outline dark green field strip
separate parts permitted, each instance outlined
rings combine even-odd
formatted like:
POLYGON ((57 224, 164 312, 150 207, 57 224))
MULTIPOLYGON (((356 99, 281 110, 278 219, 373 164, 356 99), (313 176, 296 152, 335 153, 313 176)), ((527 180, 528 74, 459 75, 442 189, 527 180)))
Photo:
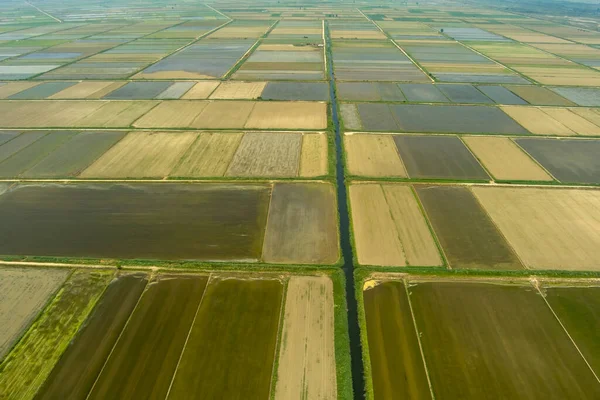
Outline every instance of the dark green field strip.
POLYGON ((265 399, 269 397, 283 290, 282 282, 274 280, 245 280, 225 279, 211 282, 208 286, 178 368, 168 398, 177 399, 203 398, 208 399, 265 399))
POLYGON ((522 269, 523 267, 514 252, 468 188, 456 186, 443 186, 415 185, 416 190, 451 267, 456 268, 494 269, 501 270, 522 269))
POLYGON ((270 192, 270 185, 210 184, 86 184, 69 185, 51 184, 28 184, 16 185, 0 196, 0 255, 24 255, 115 258, 200 259, 204 260, 227 259, 260 259, 270 192))
POLYGON ((44 99, 67 88, 76 84, 78 82, 46 82, 41 84, 25 90, 8 97, 8 99, 44 99))
POLYGON ((30 133, 24 133, 16 137, 0 146, 0 164, 14 154, 25 148, 47 134, 47 132, 32 132, 30 133))
POLYGON ((0 131, 0 146, 9 141, 13 139, 21 133, 18 131, 0 131))
POLYGON ((147 282, 146 276, 142 274, 123 275, 110 284, 85 324, 71 343, 54 368, 45 383, 37 394, 35 399, 86 399, 104 364, 144 289, 147 282))
POLYGON ((577 183, 600 184, 600 140, 587 140, 565 139, 558 140, 537 138, 520 138, 514 140, 534 158, 557 179, 565 183, 577 183))
POLYGON ((35 165, 46 156, 71 138, 77 132, 71 131, 60 131, 58 132, 51 132, 0 163, 0 177, 12 177, 17 176, 35 165))
POLYGON ((422 283, 410 287, 411 298, 435 397, 441 399, 600 399, 600 385, 550 310, 532 287, 527 287, 479 283, 422 283))
POLYGON ((32 399, 43 384, 81 324, 83 323, 113 276, 112 271, 77 270, 73 273, 47 307, 0 365, 0 399, 17 399, 21 400, 32 399))
POLYGON ((274 185, 263 249, 263 257, 266 262, 289 263, 332 264, 338 260, 338 243, 335 194, 332 186, 328 184, 316 183, 294 184, 278 183, 274 185))
POLYGON ((459 138, 454 136, 394 136, 394 140, 408 173, 411 178, 427 179, 478 180, 487 180, 491 179, 479 163, 459 138))
POLYGON ((600 287, 550 287, 545 290, 546 299, 565 327, 567 331, 573 339, 584 356, 594 370, 596 374, 600 376, 600 287))
POLYGON ((88 398, 93 399, 164 399, 167 393, 179 359, 206 286, 208 278, 199 276, 162 276, 158 281, 150 284, 140 301, 102 370, 88 398))
POLYGON ((107 132, 81 132, 55 150, 33 167, 21 174, 21 177, 28 178, 51 178, 74 177, 78 175, 87 167, 123 137, 125 136, 125 132, 105 131, 107 132))
POLYGON ((385 282, 363 292, 364 299, 370 360, 375 399, 431 399, 428 383, 411 314, 410 307, 403 282, 385 282))

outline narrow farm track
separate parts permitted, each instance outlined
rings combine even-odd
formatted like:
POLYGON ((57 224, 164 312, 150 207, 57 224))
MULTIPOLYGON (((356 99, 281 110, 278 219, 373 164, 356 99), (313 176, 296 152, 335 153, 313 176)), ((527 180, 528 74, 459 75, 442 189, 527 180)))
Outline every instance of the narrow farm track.
POLYGON ((362 358, 362 347, 360 339, 360 332, 355 289, 353 253, 351 243, 349 213, 346 184, 344 172, 344 162, 342 144, 342 136, 339 123, 337 99, 335 88, 335 76, 334 76, 330 34, 327 21, 325 25, 325 42, 327 57, 327 69, 329 85, 331 106, 331 114, 335 135, 337 200, 339 216, 340 236, 340 246, 344 263, 342 267, 345 275, 348 323, 348 328, 350 343, 352 378, 354 399, 365 399, 364 368, 362 358))

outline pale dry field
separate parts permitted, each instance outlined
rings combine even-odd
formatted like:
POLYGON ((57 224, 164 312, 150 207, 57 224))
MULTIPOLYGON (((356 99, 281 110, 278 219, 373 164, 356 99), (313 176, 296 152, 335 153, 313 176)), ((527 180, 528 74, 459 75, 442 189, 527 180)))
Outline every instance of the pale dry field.
POLYGON ((335 30, 331 33, 331 37, 334 39, 348 38, 357 39, 387 39, 383 33, 378 30, 369 31, 357 30, 335 30))
POLYGON ((219 177, 224 175, 227 170, 244 134, 242 133, 213 133, 208 132, 204 133, 200 133, 197 139, 182 158, 180 162, 171 174, 171 176, 188 177, 219 177))
POLYGON ((591 122, 596 125, 600 125, 600 113, 597 109, 591 108, 578 107, 576 108, 571 108, 570 110, 580 116, 591 122))
POLYGON ((519 124, 532 133, 538 135, 546 135, 569 136, 577 135, 577 134, 545 113, 541 109, 534 107, 512 106, 502 106, 501 109, 519 124))
POLYGON ((242 128, 248 119, 248 117, 254 108, 256 103, 252 101, 209 101, 206 106, 189 126, 193 128, 214 129, 242 128))
POLYGON ((161 178, 168 176, 171 171, 194 141, 198 134, 194 132, 131 132, 97 160, 80 175, 80 177, 93 178, 161 178))
POLYGON ((207 102, 197 101, 167 101, 160 104, 135 122, 133 126, 144 128, 159 128, 188 127, 203 110, 208 104, 207 102))
POLYGON ((71 270, 65 269, 10 268, 0 268, 0 360, 4 357, 21 335, 48 301, 51 295, 57 291, 60 286, 65 280, 71 270))
POLYGON ((354 134, 354 135, 344 135, 344 141, 348 164, 348 171, 353 175, 372 177, 390 176, 406 178, 408 176, 403 163, 398 153, 396 145, 392 136, 388 135, 354 134))
POLYGON ((596 71, 580 68, 569 68, 561 67, 557 68, 547 67, 539 67, 515 66, 512 68, 544 85, 573 86, 600 86, 600 74, 596 71))
POLYGON ((295 133, 269 133, 249 132, 244 135, 227 171, 226 176, 271 177, 293 177, 297 176, 302 142, 302 135, 295 133))
POLYGON ((110 102, 93 113, 78 121, 74 126, 81 127, 112 127, 116 128, 123 127, 129 127, 142 116, 160 103, 156 101, 119 101, 117 102, 110 102))
POLYGON ((257 103, 245 124, 245 128, 254 129, 324 129, 327 127, 327 105, 323 102, 282 102, 270 101, 257 103))
POLYGON ((328 164, 328 151, 327 134, 303 134, 302 139, 302 145, 300 161, 299 173, 298 175, 302 177, 313 177, 325 175, 327 174, 328 164))
POLYGON ((202 82, 198 82, 189 90, 180 98, 182 99, 204 99, 208 98, 211 93, 219 86, 219 81, 204 81, 202 82))
POLYGON ((350 187, 350 195, 354 233, 359 263, 365 265, 397 266, 416 265, 420 266, 441 265, 441 259, 428 226, 410 187, 405 185, 383 184, 355 184, 350 187))
POLYGON ((484 136, 463 136, 462 139, 496 179, 505 180, 546 181, 552 181, 553 179, 549 174, 525 153, 513 142, 509 138, 484 136))
POLYGON ((340 104, 340 112, 344 125, 345 130, 358 130, 362 129, 362 124, 358 112, 357 108, 355 104, 340 104))
POLYGON ((222 82, 219 86, 210 96, 210 99, 256 99, 260 97, 267 83, 265 82, 222 82))
POLYGON ((334 314, 333 285, 331 280, 327 277, 304 277, 296 276, 289 279, 286 298, 282 333, 275 391, 275 399, 337 399, 337 391, 334 334, 334 314))
POLYGON ((473 192, 526 266, 535 269, 570 270, 600 270, 600 196, 600 190, 542 188, 508 188, 472 187, 473 192))
POLYGON ((561 123, 578 134, 583 135, 595 136, 600 135, 600 127, 589 121, 583 117, 575 113, 570 111, 570 109, 553 107, 543 107, 542 111, 561 123))
POLYGON ((0 99, 3 99, 20 92, 38 85, 42 82, 23 82, 10 82, 4 85, 0 86, 0 99))
POLYGON ((47 99, 89 99, 102 97, 110 92, 115 90, 125 84, 125 82, 87 82, 83 81, 76 84, 52 95, 47 99))

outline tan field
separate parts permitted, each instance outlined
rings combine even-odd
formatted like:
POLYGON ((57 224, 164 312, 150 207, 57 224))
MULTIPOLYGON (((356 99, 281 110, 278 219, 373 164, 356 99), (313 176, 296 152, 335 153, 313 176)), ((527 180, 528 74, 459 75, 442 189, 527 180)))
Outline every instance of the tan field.
POLYGON ((344 38, 369 39, 386 39, 386 37, 383 33, 378 30, 369 31, 355 30, 339 30, 331 32, 331 37, 335 39, 344 38))
POLYGON ((112 127, 116 128, 123 127, 129 127, 135 121, 155 107, 160 102, 154 101, 120 101, 118 102, 112 102, 93 113, 82 120, 78 121, 74 126, 87 127, 112 127))
POLYGON ((304 134, 302 137, 302 146, 300 162, 299 176, 304 177, 313 177, 325 175, 327 174, 328 164, 328 151, 327 134, 304 134))
POLYGON ((38 85, 42 82, 10 82, 6 84, 1 86, 0 87, 0 99, 3 99, 20 92, 38 85))
POLYGON ((526 101, 534 105, 543 105, 566 106, 574 106, 575 104, 550 90, 549 89, 531 85, 525 86, 510 85, 505 87, 526 101))
POLYGON ((132 124, 136 127, 147 128, 174 128, 178 127, 183 128, 188 127, 203 110, 208 104, 207 102, 197 101, 168 101, 163 102, 132 124))
POLYGON ((353 184, 349 189, 352 220, 355 244, 359 263, 365 265, 396 266, 403 266, 407 265, 406 257, 395 225, 392 219, 382 187, 377 184, 353 184))
POLYGON ((199 134, 192 132, 131 132, 97 160, 80 175, 80 177, 89 178, 163 178, 169 174, 199 134))
POLYGON ((417 201, 410 187, 408 186, 396 184, 381 184, 393 220, 396 226, 398 236, 402 243, 404 252, 408 265, 417 266, 434 266, 441 265, 442 261, 435 242, 417 201))
POLYGON ((141 72, 133 76, 132 79, 146 79, 150 80, 157 79, 214 79, 218 77, 198 73, 186 71, 180 70, 182 71, 167 71, 145 72, 141 72))
POLYGON ((600 73, 594 71, 581 68, 558 68, 536 67, 527 67, 515 66, 514 69, 524 74, 545 85, 583 86, 600 86, 600 73))
MULTIPOLYGON (((285 28, 275 27, 271 33, 271 35, 318 35, 322 34, 322 29, 318 28, 285 28)), ((264 50, 262 45, 260 50, 264 50)), ((286 45, 281 45, 284 46, 286 45)))
POLYGON ((535 107, 519 106, 501 106, 501 109, 513 119, 533 134, 542 135, 547 135, 570 136, 577 134, 545 113, 540 109, 535 107))
POLYGON ((182 158, 179 164, 171 174, 171 176, 188 177, 219 177, 224 175, 227 170, 243 136, 243 133, 200 133, 197 139, 182 158))
POLYGON ((267 83, 265 82, 224 82, 210 95, 210 99, 255 99, 260 97, 267 83))
POLYGON ((193 128, 221 129, 234 128, 232 129, 243 128, 251 112, 255 107, 255 102, 249 101, 209 101, 207 105, 189 126, 193 128))
POLYGON ((100 98, 109 93, 124 85, 126 82, 87 82, 83 81, 65 89, 47 98, 50 99, 85 99, 100 98))
POLYGON ((273 188, 269 210, 262 255, 264 261, 271 263, 300 264, 333 264, 338 260, 339 256, 336 197, 333 185, 321 182, 309 183, 276 183, 273 188))
POLYGON ((219 86, 219 81, 204 81, 197 83, 180 98, 183 99, 207 99, 212 92, 219 86))
POLYGON ((344 136, 344 143, 347 157, 349 174, 370 177, 392 176, 406 178, 407 173, 397 150, 393 137, 388 135, 355 134, 344 136))
POLYGON ((507 188, 473 187, 473 192, 526 266, 536 269, 587 270, 600 270, 600 196, 600 191, 596 190, 522 188, 507 188))
POLYGON ((3 358, 48 301, 51 295, 57 291, 60 286, 65 280, 71 270, 65 269, 9 268, 0 268, 0 360, 3 358))
POLYGON ((272 177, 293 177, 297 176, 300 156, 302 138, 301 134, 291 133, 259 133, 251 132, 244 135, 227 171, 226 176, 272 177))
POLYGON ((277 374, 277 381, 274 396, 276 400, 309 399, 337 399, 337 391, 334 338, 334 315, 333 286, 331 280, 327 277, 298 277, 290 277, 288 284, 285 306, 282 337, 277 374))
POLYGON ((596 136, 600 135, 600 127, 594 124, 583 117, 565 108, 542 108, 542 111, 561 123, 578 134, 583 135, 596 136))
POLYGON ((476 156, 496 179, 505 180, 546 181, 550 181, 554 179, 541 167, 526 154, 511 140, 503 137, 463 136, 462 139, 471 149, 476 156))
POLYGON ((343 122, 345 130, 358 130, 362 129, 362 124, 355 104, 340 104, 340 112, 343 122))
POLYGON ((323 102, 282 102, 270 101, 257 103, 245 124, 245 128, 254 129, 324 129, 327 127, 327 104, 323 102))
MULTIPOLYGON (((262 44, 256 49, 259 51, 314 51, 316 47, 312 46, 298 46, 291 44, 262 44)), ((277 28, 270 33, 272 34, 276 34, 277 28)), ((320 31, 319 29, 319 33, 321 33, 320 31)))
POLYGON ((598 110, 593 108, 589 108, 577 107, 578 108, 574 108, 570 109, 571 111, 596 125, 600 125, 600 112, 598 112, 598 110))

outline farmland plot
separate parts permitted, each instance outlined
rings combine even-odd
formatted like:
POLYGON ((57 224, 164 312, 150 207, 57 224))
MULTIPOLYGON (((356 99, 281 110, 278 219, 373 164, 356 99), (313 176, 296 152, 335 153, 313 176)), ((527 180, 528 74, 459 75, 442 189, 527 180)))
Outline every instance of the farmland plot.
POLYGON ((409 302, 403 282, 399 281, 395 282, 390 281, 381 283, 363 292, 366 318, 367 332, 373 388, 375 399, 409 398, 414 399, 431 399, 428 383, 411 314, 409 302))
POLYGON ((299 170, 299 176, 304 177, 314 177, 328 174, 328 151, 327 134, 302 134, 302 146, 299 170))
POLYGON ((28 133, 23 133, 15 137, 12 134, 7 136, 12 139, 0 145, 0 163, 7 159, 41 138, 47 134, 47 132, 26 132, 28 133))
POLYGON ((243 133, 209 132, 203 132, 198 134, 198 138, 192 145, 181 159, 170 175, 181 177, 210 177, 223 176, 227 170, 244 135, 243 133))
MULTIPOLYGON (((219 278, 209 283, 198 310, 169 391, 167 399, 182 399, 191 397, 239 399, 258 398, 265 398, 269 396, 283 293, 283 284, 277 280, 260 279, 252 280, 219 278)), ((172 374, 167 374, 170 381, 172 374)))
POLYGON ((508 106, 503 106, 502 109, 505 113, 520 124, 530 132, 537 135, 575 136, 576 133, 546 113, 541 109, 534 107, 508 106))
POLYGON ((496 269, 508 270, 523 268, 519 260, 494 223, 479 204, 468 188, 456 186, 431 186, 419 185, 415 188, 434 229, 437 234, 439 241, 451 267, 456 268, 496 269))
POLYGON ((143 274, 124 274, 113 281, 109 285, 85 323, 67 348, 36 396, 36 399, 56 398, 85 399, 90 391, 113 347, 137 303, 147 283, 147 277, 143 274))
POLYGON ((173 276, 163 275, 149 285, 117 342, 87 398, 89 399, 128 398, 164 399, 167 394, 205 289, 208 278, 204 276, 173 276))
POLYGON ((313 398, 324 399, 337 397, 337 391, 334 336, 334 314, 333 287, 331 278, 324 277, 291 277, 288 283, 279 358, 274 399, 313 398))
POLYGON ((407 174, 393 138, 388 135, 370 135, 355 134, 344 136, 344 145, 346 153, 349 174, 369 177, 388 176, 394 176, 406 178, 407 174))
POLYGON ((1 145, 13 139, 19 135, 21 133, 18 131, 0 131, 0 145, 1 145))
POLYGON ((532 287, 479 283, 430 282, 416 284, 410 288, 411 298, 435 397, 440 398, 480 399, 485 398, 536 398, 591 399, 600 396, 600 385, 544 302, 532 287))
POLYGON ((0 390, 7 398, 22 399, 32 399, 46 379, 80 325, 86 318, 112 277, 112 272, 80 270, 73 273, 43 313, 35 322, 0 366, 0 390))
POLYGON ((597 222, 600 218, 600 193, 596 190, 521 188, 507 188, 475 187, 473 192, 526 266, 536 269, 585 270, 597 270, 600 260, 600 255, 597 250, 600 246, 600 233, 597 227, 597 222))
POLYGON ((57 290, 64 281, 70 271, 65 269, 1 268, 0 273, 0 358, 1 361, 23 332, 35 318, 38 313, 46 303, 51 295, 57 290))

